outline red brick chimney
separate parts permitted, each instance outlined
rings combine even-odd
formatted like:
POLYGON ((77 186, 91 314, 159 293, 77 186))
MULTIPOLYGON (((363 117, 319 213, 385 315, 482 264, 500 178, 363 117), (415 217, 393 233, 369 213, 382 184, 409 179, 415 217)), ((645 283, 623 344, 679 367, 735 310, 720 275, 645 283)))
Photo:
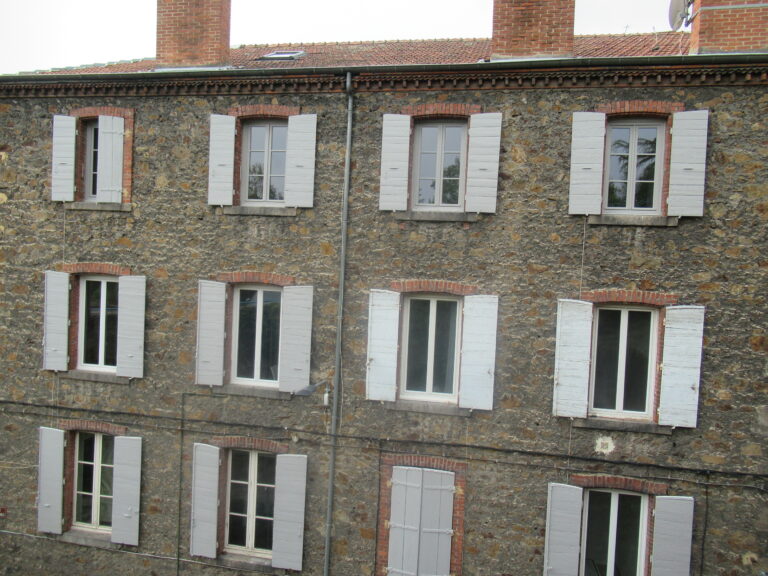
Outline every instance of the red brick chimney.
POLYGON ((574 16, 575 0, 494 0, 492 51, 492 58, 559 57, 573 56, 574 16))
POLYGON ((158 67, 218 66, 226 64, 229 60, 231 0, 157 0, 157 44, 156 53, 158 67))
POLYGON ((765 0, 695 0, 691 9, 692 19, 690 50, 691 54, 707 53, 768 51, 768 6, 765 0))

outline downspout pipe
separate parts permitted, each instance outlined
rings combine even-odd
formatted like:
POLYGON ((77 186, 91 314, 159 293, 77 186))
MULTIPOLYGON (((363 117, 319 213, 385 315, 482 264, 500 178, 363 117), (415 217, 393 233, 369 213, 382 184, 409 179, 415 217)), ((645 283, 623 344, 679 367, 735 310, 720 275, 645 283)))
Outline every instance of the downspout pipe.
POLYGON ((353 104, 352 77, 351 73, 347 72, 346 77, 347 111, 347 126, 342 207, 341 240, 339 264, 338 292, 334 372, 332 388, 332 407, 330 437, 331 441, 328 478, 327 506, 325 528, 324 561, 323 575, 329 576, 331 551, 333 509, 335 488, 335 473, 337 442, 338 414, 340 399, 343 315, 344 304, 349 201, 353 115, 353 104))

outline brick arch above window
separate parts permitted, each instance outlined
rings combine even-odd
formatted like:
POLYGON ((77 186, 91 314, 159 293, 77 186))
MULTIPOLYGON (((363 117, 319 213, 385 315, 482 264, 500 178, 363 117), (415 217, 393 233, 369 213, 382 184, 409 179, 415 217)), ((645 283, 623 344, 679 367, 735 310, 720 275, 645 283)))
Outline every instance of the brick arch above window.
POLYGON ((239 272, 229 272, 216 274, 212 279, 221 282, 233 284, 241 283, 264 284, 279 286, 291 286, 296 284, 296 280, 293 276, 269 272, 255 271, 241 271, 239 272))
POLYGON ((607 289, 605 290, 595 290, 583 292, 579 299, 594 303, 608 303, 637 304, 661 307, 678 304, 679 296, 673 293, 669 293, 637 290, 607 289))
POLYGON ((682 112, 686 108, 682 102, 659 101, 649 100, 628 100, 605 103, 597 107, 596 111, 604 113, 610 116, 629 116, 633 115, 646 116, 668 116, 676 112, 682 112))
POLYGON ((58 422, 58 428, 69 431, 80 431, 100 433, 116 436, 122 435, 126 435, 128 427, 107 422, 77 419, 60 419, 58 422))
POLYGON ((225 437, 214 437, 211 442, 212 445, 217 446, 221 448, 251 450, 280 454, 289 453, 289 446, 288 444, 266 439, 241 436, 227 436, 225 437))
POLYGON ((416 120, 423 120, 431 118, 445 118, 456 117, 465 118, 482 112, 482 106, 476 104, 456 103, 427 103, 425 104, 407 106, 402 109, 400 113, 412 116, 416 120))
POLYGON ((394 291, 403 293, 422 292, 449 294, 460 296, 470 295, 478 293, 478 288, 474 286, 462 284, 457 282, 438 280, 415 279, 413 280, 392 281, 389 288, 394 291))
POLYGON ((60 264, 55 267, 56 271, 66 272, 72 274, 98 274, 116 276, 124 276, 131 275, 131 268, 111 263, 93 262, 79 262, 75 263, 66 263, 60 264))
POLYGON ((281 118, 286 119, 291 116, 300 114, 300 106, 291 106, 268 104, 253 105, 235 106, 228 109, 227 114, 231 116, 235 116, 239 118, 257 117, 264 118, 281 118))
POLYGON ((623 490, 652 495, 666 495, 669 490, 669 484, 633 478, 609 475, 596 475, 574 474, 570 478, 570 484, 584 488, 599 488, 617 490, 623 490))

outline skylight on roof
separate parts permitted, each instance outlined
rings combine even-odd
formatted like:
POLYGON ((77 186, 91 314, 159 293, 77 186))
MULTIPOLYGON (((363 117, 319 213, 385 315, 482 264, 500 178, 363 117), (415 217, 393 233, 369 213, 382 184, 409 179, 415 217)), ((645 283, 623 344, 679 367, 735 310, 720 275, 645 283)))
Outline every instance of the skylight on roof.
POLYGON ((306 53, 302 50, 285 50, 283 51, 274 51, 264 55, 260 56, 259 59, 280 60, 295 60, 301 57, 306 53))

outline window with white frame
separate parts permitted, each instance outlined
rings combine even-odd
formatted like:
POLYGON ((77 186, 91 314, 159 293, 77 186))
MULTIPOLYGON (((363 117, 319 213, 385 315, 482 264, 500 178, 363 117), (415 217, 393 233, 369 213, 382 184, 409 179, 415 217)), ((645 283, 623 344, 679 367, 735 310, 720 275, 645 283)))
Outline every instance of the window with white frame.
POLYGON ((77 432, 76 439, 74 494, 74 511, 73 524, 96 529, 110 528, 112 524, 112 512, 114 465, 114 437, 101 433, 77 432))
POLYGON ((276 456, 273 454, 242 450, 229 450, 229 473, 227 491, 226 547, 238 551, 245 551, 267 557, 271 556, 273 540, 276 456))
POLYGON ((273 202, 282 204, 284 200, 288 125, 286 121, 272 121, 270 122, 252 122, 243 124, 241 151, 242 158, 241 173, 241 204, 246 205, 252 203, 258 205, 273 202))
POLYGON ((90 370, 103 371, 111 371, 116 370, 117 360, 118 320, 119 296, 117 279, 108 277, 93 277, 85 276, 80 279, 80 312, 79 325, 79 358, 78 367, 90 370))
POLYGON ((280 329, 281 307, 281 293, 279 289, 255 286, 238 286, 234 289, 232 364, 233 368, 232 381, 238 383, 256 383, 277 385, 279 378, 280 329))
POLYGON ((459 209, 463 206, 466 163, 466 122, 426 122, 416 124, 415 129, 412 185, 413 190, 411 195, 414 209, 459 209))
POLYGON ((368 399, 394 402, 398 399, 453 403, 462 408, 492 410, 493 402, 498 297, 493 295, 479 295, 459 296, 420 293, 406 294, 381 290, 371 290, 369 304, 368 349, 366 392, 368 399))
POLYGON ((84 190, 84 200, 93 202, 97 201, 98 179, 99 145, 99 127, 97 119, 90 119, 82 121, 82 128, 85 137, 84 164, 84 174, 83 178, 84 190))

